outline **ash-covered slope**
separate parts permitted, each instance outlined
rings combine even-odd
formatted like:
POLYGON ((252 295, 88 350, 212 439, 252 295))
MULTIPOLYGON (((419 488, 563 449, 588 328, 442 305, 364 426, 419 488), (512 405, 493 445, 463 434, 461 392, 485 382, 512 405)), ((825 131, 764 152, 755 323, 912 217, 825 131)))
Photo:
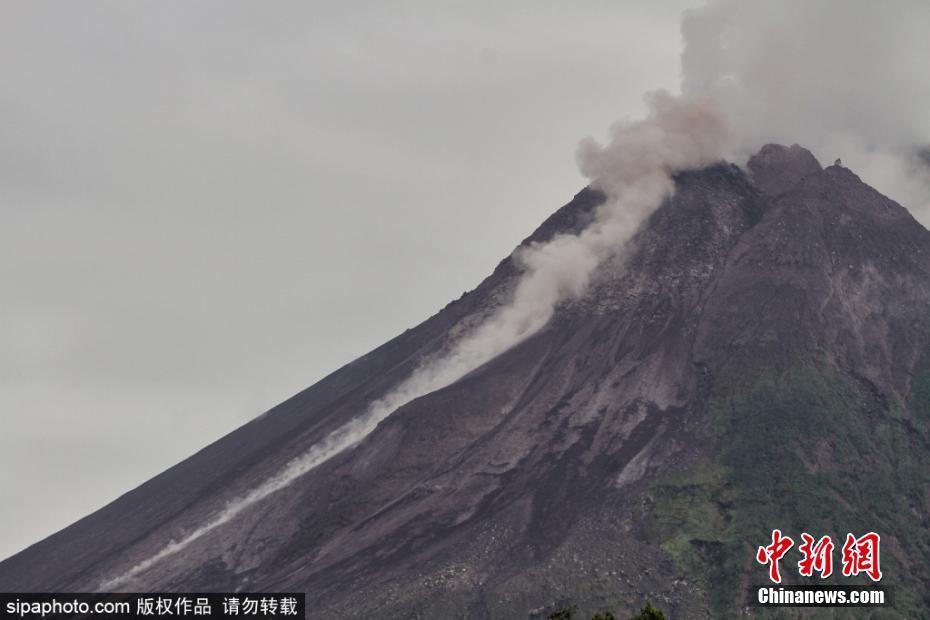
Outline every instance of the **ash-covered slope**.
MULTIPOLYGON (((885 617, 930 618, 930 425, 930 234, 903 209, 838 165, 824 169, 804 148, 769 145, 750 161, 747 172, 726 164, 677 175, 675 196, 654 213, 627 248, 602 266, 584 298, 561 306, 546 328, 453 384, 404 405, 360 443, 176 551, 163 551, 201 526, 400 381, 427 355, 445 348, 508 297, 517 269, 508 258, 477 288, 426 321, 96 513, 0 564, 0 590, 88 590, 110 582, 125 590, 303 589, 314 617, 521 618, 567 601, 592 609, 632 610, 648 597, 677 618, 726 618, 743 609, 745 586, 765 577, 752 557, 774 528, 844 536, 846 531, 880 531, 886 583, 897 585, 897 608, 885 617)), ((601 196, 585 189, 535 232, 533 241, 584 228, 601 196)))

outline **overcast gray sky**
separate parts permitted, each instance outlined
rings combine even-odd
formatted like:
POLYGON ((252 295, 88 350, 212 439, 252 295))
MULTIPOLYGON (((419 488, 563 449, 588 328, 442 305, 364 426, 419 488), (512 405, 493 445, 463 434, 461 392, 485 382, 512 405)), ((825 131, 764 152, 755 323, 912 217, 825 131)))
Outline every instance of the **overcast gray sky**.
POLYGON ((585 184, 573 161, 577 141, 587 134, 601 135, 616 118, 640 116, 643 91, 679 84, 680 11, 695 2, 285 2, 115 2, 0 2, 0 394, 0 557, 7 556, 79 518, 424 318, 479 282, 525 235, 585 184))

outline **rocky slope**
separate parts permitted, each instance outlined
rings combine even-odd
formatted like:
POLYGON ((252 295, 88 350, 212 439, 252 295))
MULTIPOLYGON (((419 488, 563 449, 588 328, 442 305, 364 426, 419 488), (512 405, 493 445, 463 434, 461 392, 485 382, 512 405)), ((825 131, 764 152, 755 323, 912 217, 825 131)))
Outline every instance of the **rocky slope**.
MULTIPOLYGON (((930 618, 930 364, 930 234, 903 208, 866 185, 850 170, 837 165, 823 169, 806 149, 768 145, 742 170, 727 163, 677 176, 677 193, 648 220, 630 245, 602 267, 586 297, 561 307, 545 329, 451 385, 406 404, 359 444, 119 586, 127 590, 305 590, 313 618, 526 618, 563 603, 631 612, 649 598, 677 618, 721 618, 760 613, 745 607, 746 587, 766 577, 753 554, 775 528, 844 537, 846 531, 881 532, 885 583, 897 586, 896 605, 884 618, 930 618)), ((0 564, 0 590, 88 590, 120 575, 223 510, 226 503, 258 485, 406 376, 422 358, 442 349, 507 297, 517 272, 509 257, 480 286, 429 319, 76 524, 0 564)), ((583 228, 602 196, 585 189, 541 226, 526 242, 583 228)))

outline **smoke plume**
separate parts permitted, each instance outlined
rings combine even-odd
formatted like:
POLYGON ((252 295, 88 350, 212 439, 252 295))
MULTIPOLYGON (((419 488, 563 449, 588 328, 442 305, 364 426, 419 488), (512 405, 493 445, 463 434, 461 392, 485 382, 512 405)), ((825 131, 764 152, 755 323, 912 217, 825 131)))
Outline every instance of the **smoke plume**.
POLYGON ((101 584, 102 590, 113 590, 227 522, 257 502, 282 489, 338 453, 353 446, 370 434, 382 420, 410 401, 447 386, 539 330, 547 323, 559 303, 583 295, 598 264, 622 248, 645 218, 675 190, 671 174, 679 170, 702 167, 720 160, 727 144, 728 130, 721 115, 709 98, 676 96, 660 90, 645 97, 650 113, 645 120, 615 124, 610 131, 610 140, 605 146, 587 138, 579 147, 578 158, 581 170, 608 198, 597 210, 593 222, 578 234, 561 234, 544 243, 535 243, 517 250, 513 257, 522 270, 509 303, 503 305, 443 354, 422 364, 414 373, 378 401, 373 402, 363 415, 334 430, 331 434, 285 466, 278 474, 243 496, 229 503, 223 511, 178 541, 174 541, 122 575, 101 584))
POLYGON ((930 78, 922 61, 930 56, 930 5, 922 1, 895 4, 897 11, 882 3, 840 0, 764 2, 760 0, 715 0, 699 9, 688 11, 683 18, 682 96, 660 91, 647 96, 648 116, 644 120, 615 124, 604 146, 589 138, 580 145, 578 159, 582 172, 607 196, 590 225, 578 234, 566 234, 516 250, 514 260, 522 270, 510 300, 439 356, 426 361, 411 375, 363 413, 287 464, 277 475, 234 501, 202 526, 101 587, 112 590, 184 548, 369 435, 379 423, 407 402, 449 385, 539 330, 548 322, 559 303, 583 296, 598 265, 622 248, 645 218, 673 192, 673 172, 712 164, 726 156, 744 158, 767 142, 801 143, 827 162, 839 156, 871 183, 925 217, 930 217, 930 174, 926 146, 930 141, 930 78))
POLYGON ((767 142, 798 143, 811 149, 823 163, 839 158, 866 181, 911 209, 926 224, 930 224, 930 165, 920 154, 930 142, 930 78, 925 61, 930 55, 930 2, 905 0, 887 3, 847 0, 784 0, 777 2, 758 0, 713 0, 700 8, 686 11, 683 18, 682 93, 712 97, 723 110, 734 130, 736 152, 729 154, 738 160, 747 157, 767 142))
POLYGON ((365 411, 285 466, 277 475, 235 500, 205 524, 101 587, 108 590, 122 585, 165 558, 176 553, 247 509, 368 436, 382 420, 410 401, 449 385, 541 329, 549 320, 559 303, 583 296, 598 265, 624 246, 641 222, 675 190, 671 175, 680 170, 706 166, 727 156, 743 158, 767 142, 800 143, 810 148, 825 162, 840 156, 869 182, 926 217, 930 216, 930 174, 926 146, 930 141, 930 79, 922 61, 930 57, 930 5, 921 0, 894 5, 840 0, 764 2, 760 0, 714 0, 701 8, 686 12, 683 21, 682 96, 659 91, 646 97, 649 113, 645 120, 615 124, 605 145, 586 139, 577 152, 580 169, 607 197, 589 226, 577 234, 566 234, 516 250, 513 258, 522 270, 510 300, 442 354, 423 363, 415 372, 365 411))

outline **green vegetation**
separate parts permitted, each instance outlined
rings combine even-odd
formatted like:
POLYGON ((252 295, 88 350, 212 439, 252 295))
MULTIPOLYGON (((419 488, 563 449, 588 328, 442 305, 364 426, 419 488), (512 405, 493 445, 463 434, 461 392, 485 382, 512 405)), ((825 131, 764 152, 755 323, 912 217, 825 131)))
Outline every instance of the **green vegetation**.
POLYGON ((926 369, 915 377, 912 390, 911 399, 911 409, 917 422, 922 426, 925 431, 930 427, 930 369, 926 369))
POLYGON ((571 607, 561 608, 554 611, 548 616, 548 620, 572 620, 577 609, 577 608, 573 606, 571 607))
MULTIPOLYGON (((882 564, 886 583, 896 585, 896 605, 889 618, 927 617, 926 602, 921 599, 922 584, 930 580, 930 542, 923 517, 928 508, 930 481, 930 455, 925 438, 914 432, 910 422, 896 412, 868 410, 857 388, 840 378, 808 370, 797 370, 777 376, 762 374, 754 383, 734 389, 717 384, 709 411, 716 434, 707 440, 718 447, 715 455, 691 471, 669 475, 642 497, 642 520, 650 529, 650 537, 672 556, 682 572, 710 593, 709 604, 721 618, 734 616, 751 584, 764 582, 764 569, 753 561, 756 546, 768 543, 772 529, 778 528, 798 541, 801 532, 832 536, 835 542, 843 540, 847 531, 861 533, 873 530, 883 535, 882 564)), ((916 380, 910 406, 915 418, 930 420, 930 375, 929 371, 916 380)), ((794 549, 781 564, 787 583, 805 581, 796 574, 794 549)), ((858 581, 837 575, 827 582, 851 584, 858 581)), ((831 610, 824 618, 856 617, 831 610)))
POLYGON ((645 607, 636 615, 629 620, 666 620, 665 614, 653 607, 651 604, 647 603, 645 607))

